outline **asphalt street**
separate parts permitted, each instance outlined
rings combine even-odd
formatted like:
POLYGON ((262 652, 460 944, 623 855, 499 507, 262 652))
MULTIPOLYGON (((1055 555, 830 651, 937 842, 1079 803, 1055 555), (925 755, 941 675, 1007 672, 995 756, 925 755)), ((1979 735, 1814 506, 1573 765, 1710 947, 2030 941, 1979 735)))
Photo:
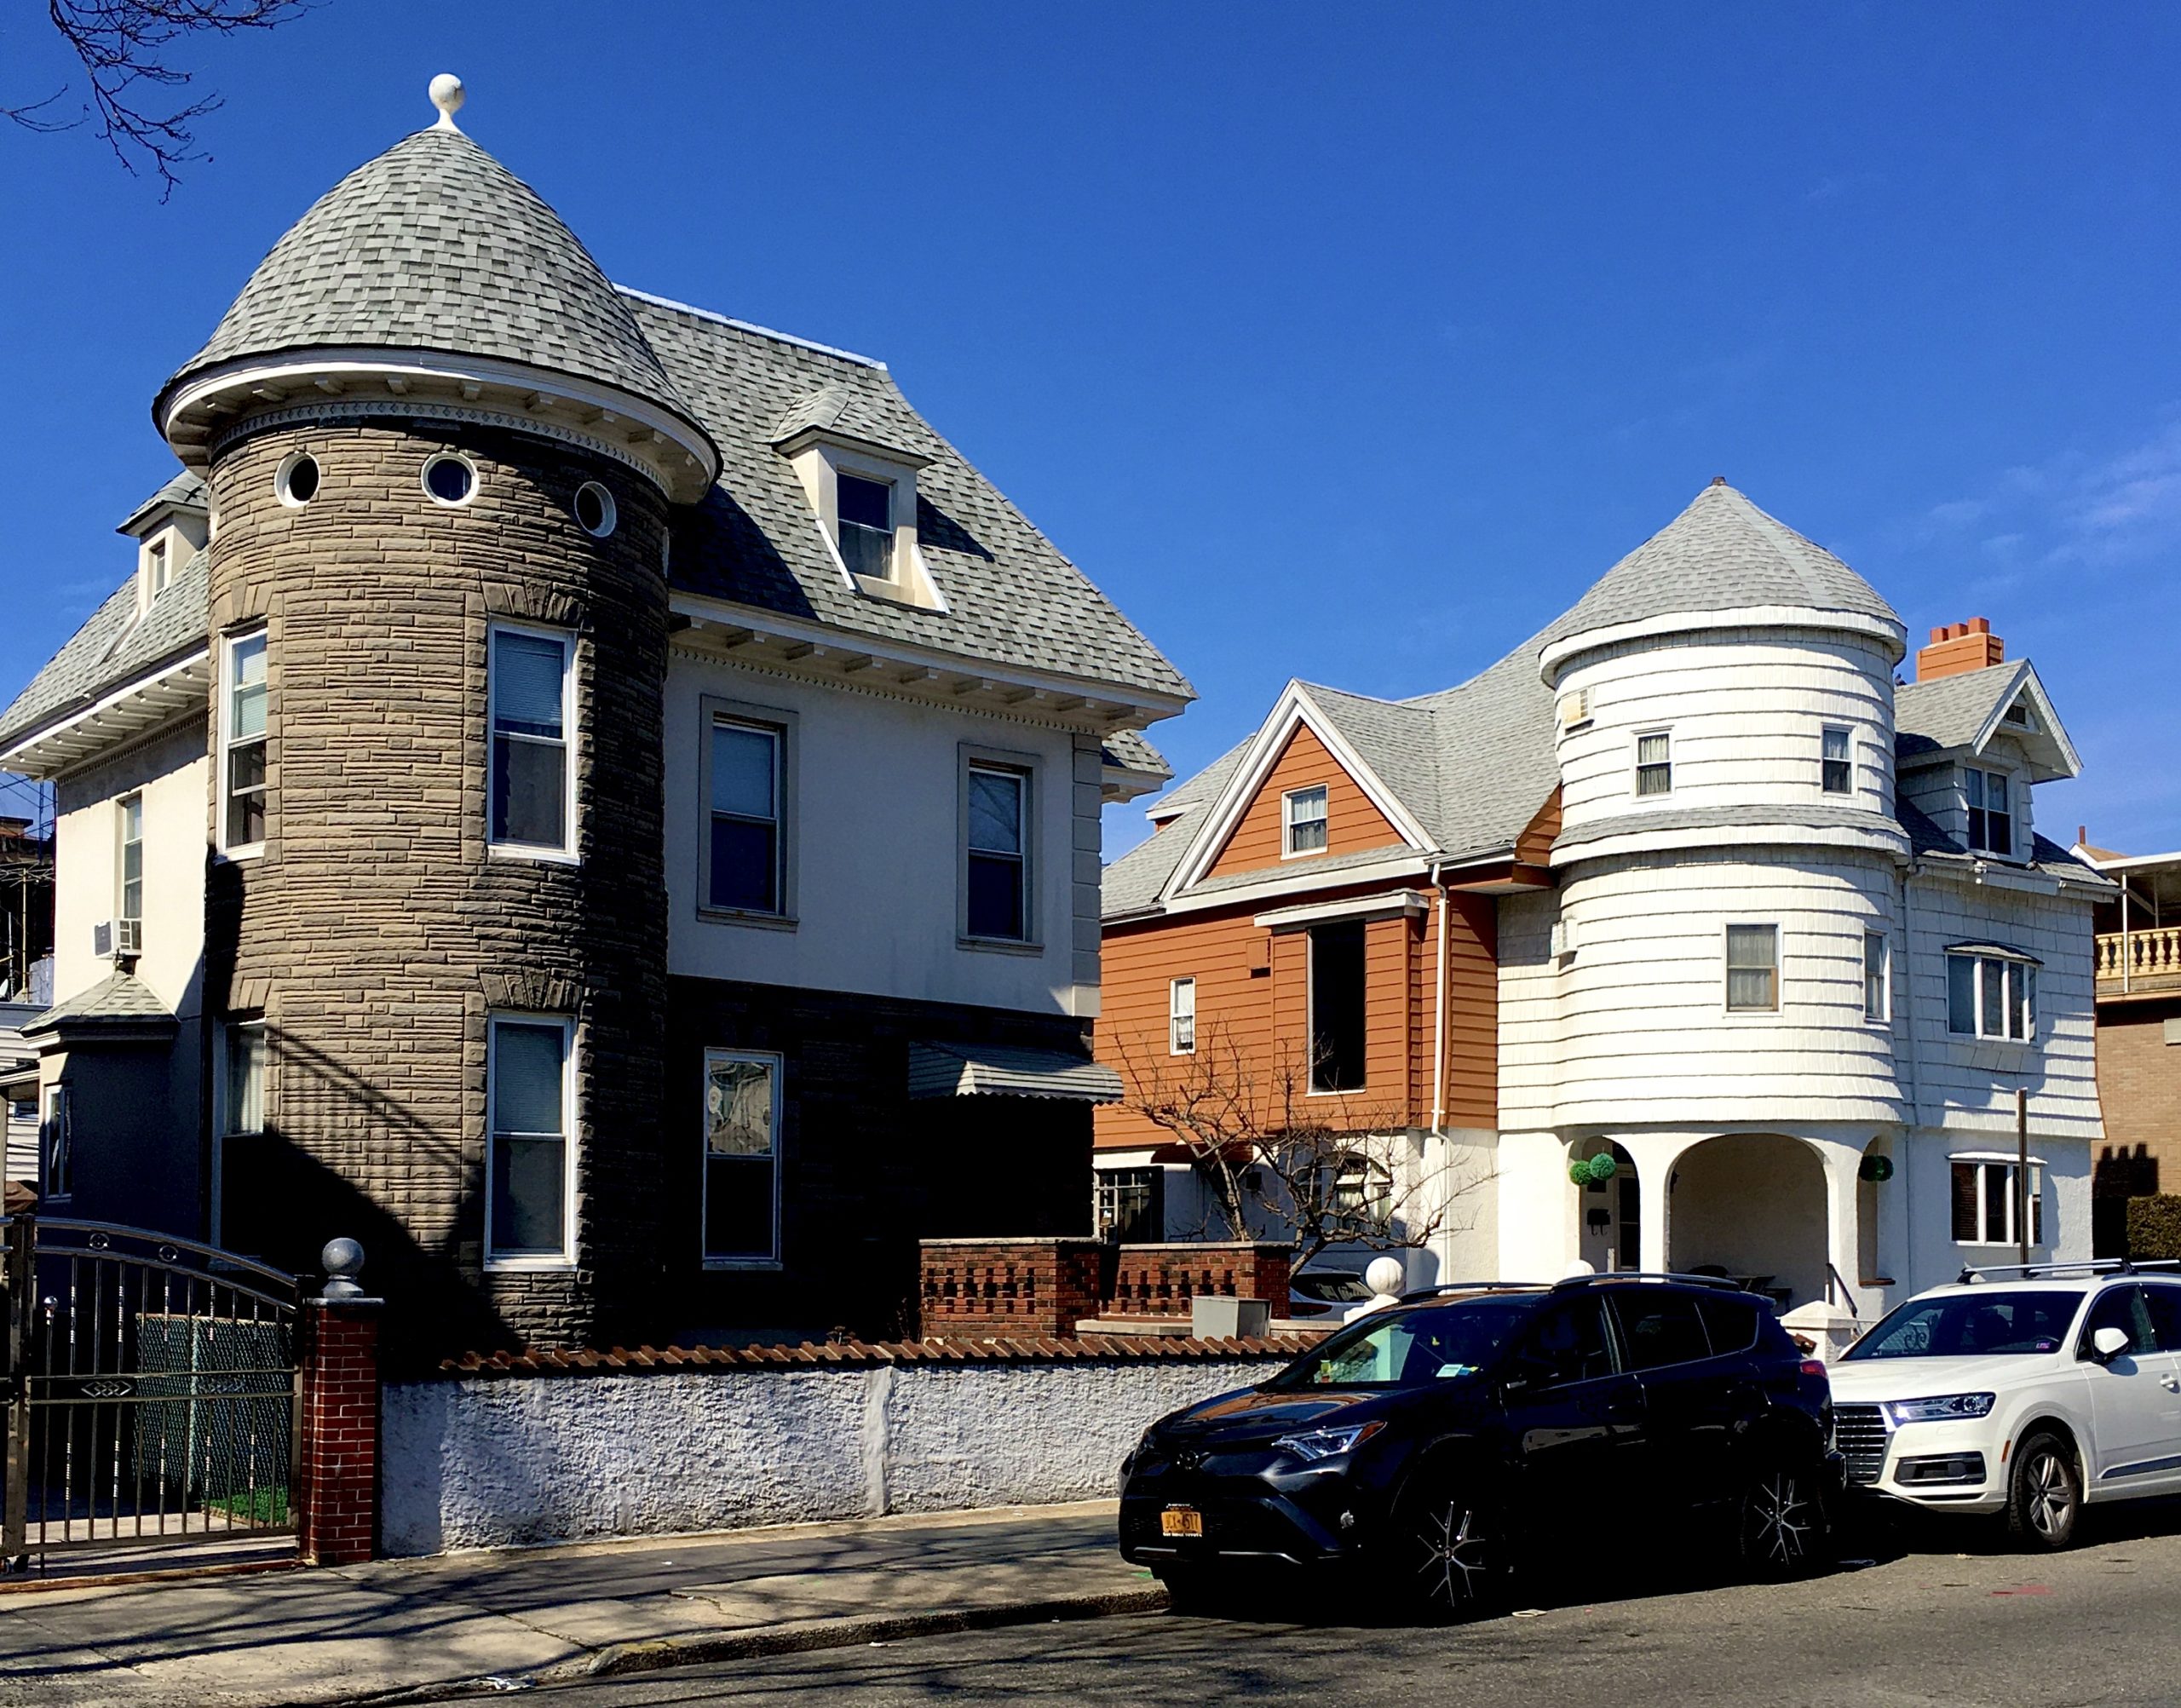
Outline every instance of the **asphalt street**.
POLYGON ((2163 1511, 2105 1529, 2102 1539, 2063 1556, 2030 1556, 2000 1550, 1988 1535, 1918 1537, 1875 1563, 1793 1585, 1701 1584, 1682 1574, 1664 1584, 1636 1556, 1589 1581, 1570 1568, 1522 1614, 1452 1629, 1394 1626, 1329 1608, 1321 1621, 1298 1622, 1293 1601, 1265 1619, 1196 1619, 1160 1614, 1028 1627, 757 1659, 540 1691, 541 1708, 697 1708, 697 1705, 849 1700, 874 1708, 906 1705, 1048 1701, 1092 1705, 1310 1702, 1346 1708, 1436 1701, 1540 1708, 1635 1708, 1635 1705, 1792 1705, 2042 1708, 2044 1705, 2168 1705, 2181 1701, 2181 1516, 2163 1511))

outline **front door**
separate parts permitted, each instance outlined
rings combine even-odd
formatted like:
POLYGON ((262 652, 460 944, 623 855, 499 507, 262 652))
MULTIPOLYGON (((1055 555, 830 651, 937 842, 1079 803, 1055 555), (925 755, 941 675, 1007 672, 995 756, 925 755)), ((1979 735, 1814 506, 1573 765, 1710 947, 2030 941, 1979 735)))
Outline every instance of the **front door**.
POLYGON ((2149 1492, 2170 1481, 2175 1469, 2173 1394, 2165 1381, 2173 1376, 2174 1358, 2161 1353, 2143 1287, 2130 1284, 2109 1288, 2095 1301, 2085 1325, 2078 1352, 2089 1389, 2096 1437, 2089 1468, 2092 1499, 2149 1492), (2098 1331, 2117 1327, 2129 1337, 2127 1348, 2102 1362, 2088 1355, 2098 1331))
POLYGON ((1580 1295, 1540 1314, 1511 1359, 1502 1391, 1523 1510, 1539 1527, 1533 1544, 1571 1525, 1585 1529, 1602 1511, 1616 1507, 1630 1482, 1633 1460, 1641 1451, 1643 1432, 1642 1395, 1635 1379, 1617 1367, 1597 1296, 1580 1295))

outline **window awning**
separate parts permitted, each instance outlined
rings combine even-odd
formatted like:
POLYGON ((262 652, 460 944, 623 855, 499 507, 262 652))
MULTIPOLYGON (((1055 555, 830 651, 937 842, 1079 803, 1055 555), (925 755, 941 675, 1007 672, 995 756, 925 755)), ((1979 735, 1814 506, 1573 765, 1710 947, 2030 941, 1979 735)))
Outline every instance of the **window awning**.
POLYGON ((2024 951, 2006 945, 1988 941, 1973 940, 1947 945, 1944 953, 1954 956, 1976 956, 1989 958, 2005 960, 2034 966, 2043 965, 2040 958, 2024 951))
POLYGON ((1003 1046, 912 1043, 909 1049, 908 1094, 912 1099, 975 1096, 1050 1098, 1100 1103, 1119 1102, 1124 1092, 1120 1075, 1110 1067, 1061 1051, 1003 1046))

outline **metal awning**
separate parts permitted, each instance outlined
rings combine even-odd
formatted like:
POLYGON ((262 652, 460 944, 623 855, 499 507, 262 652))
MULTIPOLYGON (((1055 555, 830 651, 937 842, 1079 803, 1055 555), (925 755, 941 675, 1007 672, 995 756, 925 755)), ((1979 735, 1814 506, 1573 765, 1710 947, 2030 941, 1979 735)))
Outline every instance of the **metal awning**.
POLYGON ((1101 1103, 1119 1102, 1124 1091, 1118 1071, 1085 1057, 1058 1051, 993 1045, 913 1043, 909 1046, 908 1095, 912 1099, 975 1096, 1050 1098, 1101 1103))

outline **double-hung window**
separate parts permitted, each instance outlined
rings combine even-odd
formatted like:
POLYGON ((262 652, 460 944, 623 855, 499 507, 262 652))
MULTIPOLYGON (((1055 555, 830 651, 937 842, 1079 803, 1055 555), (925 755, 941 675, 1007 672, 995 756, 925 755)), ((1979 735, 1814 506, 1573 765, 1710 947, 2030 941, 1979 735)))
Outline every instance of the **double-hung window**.
POLYGON ((488 1264, 511 1267, 561 1266, 573 1260, 573 1026, 563 1017, 494 1017, 491 1021, 488 1059, 489 1142, 487 1157, 486 1251, 488 1264))
POLYGON ((1308 964, 1309 1090, 1320 1094, 1361 1090, 1366 1084, 1367 1050, 1367 965, 1366 925, 1359 919, 1311 926, 1309 931, 1308 964))
POLYGON ((491 726, 490 841, 495 845, 538 853, 572 854, 573 638, 564 633, 495 626, 490 638, 489 687, 491 726))
POLYGON ((1726 1008, 1732 1012, 1769 1012, 1779 1009, 1779 929, 1776 925, 1729 923, 1726 928, 1726 1008))
POLYGON ((1029 937, 1028 830, 1029 777, 1021 770, 972 762, 966 769, 966 800, 964 926, 968 937, 1006 941, 1027 941, 1029 937))
POLYGON ((227 1161, 226 1148, 229 1141, 256 1136, 264 1130, 267 1056, 267 1032, 262 1021, 227 1021, 222 1028, 214 1138, 210 1211, 214 1243, 217 1244, 222 1233, 224 1186, 227 1161))
POLYGON ((1175 1055, 1194 1054, 1195 1050, 1195 982, 1194 977, 1181 977, 1170 981, 1170 1053, 1175 1055))
POLYGON ((784 825, 784 728, 716 714, 711 726, 706 901, 712 908, 768 915, 786 914, 784 825))
POLYGON ((1865 931, 1863 943, 1864 1012, 1867 1021, 1885 1022, 1890 1016, 1890 946, 1885 934, 1877 931, 1865 931))
POLYGON ((263 843, 267 832, 269 789, 268 765, 268 640, 264 630, 229 637, 225 643, 222 728, 222 848, 229 854, 255 849, 263 843))
POLYGON ((1959 1035, 2029 1041, 2035 1037, 2036 963, 2023 957, 1965 952, 1948 954, 1949 1032, 1959 1035))
POLYGON ((713 1050, 705 1053, 704 1175, 702 1183, 702 1257, 708 1265, 769 1264, 780 1257, 780 1058, 769 1054, 713 1050))
POLYGON ((1636 747, 1635 792, 1639 797, 1668 795, 1672 787, 1670 735, 1666 732, 1657 731, 1638 734, 1636 747))
POLYGON ((152 542, 147 548, 147 575, 149 597, 153 600, 164 591, 170 579, 170 565, 168 540, 162 538, 152 542))
POLYGON ((63 1084, 49 1087, 45 1098, 45 1117, 40 1130, 40 1196, 45 1203, 69 1199, 72 1191, 72 1136, 69 1088, 63 1084))
POLYGON ((2014 841, 2010 782, 2007 774, 1971 768, 1965 770, 1968 818, 1968 841, 1972 849, 2011 858, 2014 841))
POLYGON ((837 475, 837 511, 842 561, 852 574, 883 580, 891 579, 894 554, 893 486, 889 483, 840 472, 837 475))
POLYGON ((1321 785, 1286 791, 1282 797, 1284 857, 1325 852, 1328 842, 1328 791, 1321 785))
POLYGON ((1851 732, 1844 727, 1826 727, 1821 730, 1821 791, 1827 794, 1847 795, 1852 793, 1851 732))
POLYGON ((124 922, 141 922, 143 917, 143 797, 140 792, 125 797, 118 802, 118 917, 124 922))
MULTIPOLYGON (((1962 1245, 2018 1245, 2017 1215, 2017 1161, 2002 1157, 1967 1154, 1951 1158, 1952 1239, 1962 1245)), ((2029 1187, 2029 1244, 2040 1246, 2044 1240, 2042 1207, 2042 1160, 2030 1159, 2029 1187)))

